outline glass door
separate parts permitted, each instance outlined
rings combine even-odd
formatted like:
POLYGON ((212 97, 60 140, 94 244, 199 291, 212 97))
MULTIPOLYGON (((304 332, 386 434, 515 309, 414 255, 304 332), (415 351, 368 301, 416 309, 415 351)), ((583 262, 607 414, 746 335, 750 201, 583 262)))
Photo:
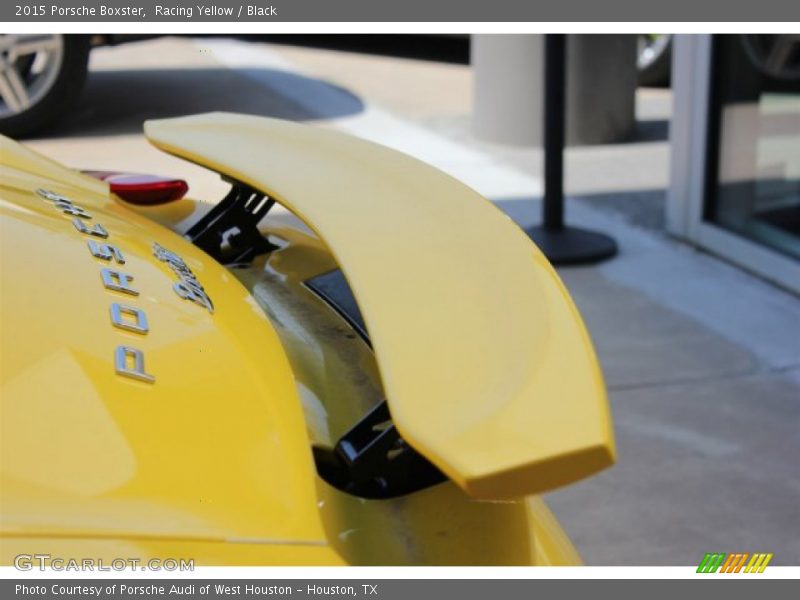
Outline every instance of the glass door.
POLYGON ((707 174, 703 220, 796 260, 800 260, 800 35, 725 35, 713 36, 707 174))

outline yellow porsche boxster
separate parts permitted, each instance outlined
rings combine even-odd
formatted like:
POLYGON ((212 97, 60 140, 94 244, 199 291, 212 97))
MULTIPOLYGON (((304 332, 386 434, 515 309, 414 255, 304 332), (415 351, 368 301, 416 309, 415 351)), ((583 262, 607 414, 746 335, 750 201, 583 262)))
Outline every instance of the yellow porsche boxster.
POLYGON ((232 187, 217 204, 192 201, 182 180, 67 169, 4 137, 0 149, 0 319, 1 466, 0 501, 2 565, 14 564, 17 556, 39 554, 78 559, 181 557, 200 565, 456 564, 541 565, 577 564, 579 556, 538 494, 574 482, 610 465, 615 457, 613 434, 602 376, 581 317, 552 267, 520 228, 486 199, 451 177, 405 154, 325 128, 233 114, 211 114, 146 122, 146 136, 159 149, 218 172, 232 187), (276 203, 296 216, 267 214, 276 203))

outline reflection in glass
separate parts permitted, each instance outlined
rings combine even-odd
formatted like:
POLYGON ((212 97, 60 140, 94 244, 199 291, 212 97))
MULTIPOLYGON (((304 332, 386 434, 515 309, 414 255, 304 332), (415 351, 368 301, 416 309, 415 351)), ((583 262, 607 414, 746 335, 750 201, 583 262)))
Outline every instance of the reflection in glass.
POLYGON ((800 36, 796 35, 716 36, 714 52, 715 73, 712 124, 718 128, 717 139, 716 187, 711 191, 705 217, 720 226, 800 260, 800 36))

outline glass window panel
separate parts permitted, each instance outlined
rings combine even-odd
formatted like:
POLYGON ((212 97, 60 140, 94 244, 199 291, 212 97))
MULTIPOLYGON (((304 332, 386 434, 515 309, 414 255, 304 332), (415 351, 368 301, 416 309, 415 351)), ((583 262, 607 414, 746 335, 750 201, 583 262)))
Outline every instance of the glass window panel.
POLYGON ((718 143, 711 148, 711 181, 705 218, 724 228, 800 260, 800 35, 772 35, 716 35, 714 50, 714 77, 711 121, 713 129, 709 139, 718 143))

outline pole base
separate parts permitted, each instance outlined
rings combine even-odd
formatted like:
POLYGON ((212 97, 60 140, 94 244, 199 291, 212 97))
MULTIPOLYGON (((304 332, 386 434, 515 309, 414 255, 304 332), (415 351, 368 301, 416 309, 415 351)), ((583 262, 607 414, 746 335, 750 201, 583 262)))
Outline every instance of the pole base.
POLYGON ((576 265, 596 263, 612 257, 617 253, 618 248, 614 239, 604 234, 573 227, 564 227, 556 229, 535 226, 525 231, 529 235, 552 264, 556 266, 565 265, 576 265))

